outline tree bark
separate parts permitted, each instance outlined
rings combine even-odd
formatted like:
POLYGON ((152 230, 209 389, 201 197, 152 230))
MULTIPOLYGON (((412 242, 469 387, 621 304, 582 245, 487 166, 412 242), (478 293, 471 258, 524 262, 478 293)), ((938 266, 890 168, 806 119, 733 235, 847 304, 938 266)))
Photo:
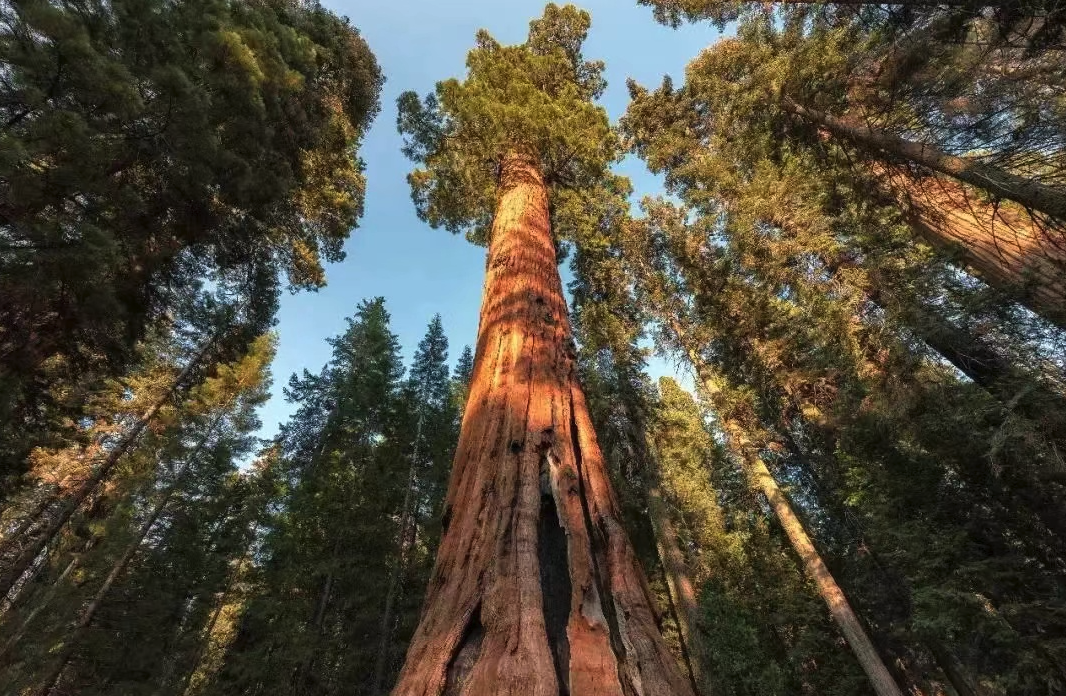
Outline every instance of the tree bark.
POLYGON ((996 197, 1014 201, 1026 208, 1043 213, 1058 221, 1066 221, 1066 193, 1038 182, 971 159, 952 155, 934 146, 905 139, 881 130, 861 125, 854 125, 834 116, 801 104, 786 95, 780 102, 786 111, 806 119, 837 135, 865 148, 877 150, 896 160, 918 164, 986 191, 996 197))
POLYGON ((785 495, 780 489, 762 460, 753 456, 747 459, 748 474, 755 486, 764 493, 774 510, 794 549, 803 561, 807 574, 815 583, 820 595, 827 605, 832 616, 879 696, 902 696, 902 692, 887 669, 859 619, 822 560, 799 518, 795 514, 785 495))
POLYGON ((444 512, 444 532, 422 615, 394 692, 394 696, 487 695, 555 696, 692 695, 692 690, 662 640, 647 583, 622 526, 618 503, 610 485, 576 374, 575 356, 549 221, 547 189, 538 166, 529 158, 510 154, 502 163, 496 213, 491 235, 474 370, 444 512))
POLYGON ((1037 425, 1050 442, 1066 444, 1066 396, 1055 387, 1055 383, 1018 367, 1010 358, 969 330, 954 325, 937 314, 934 308, 900 306, 879 285, 877 275, 873 274, 866 293, 869 301, 887 311, 897 314, 908 328, 929 347, 1007 408, 1037 425))
MULTIPOLYGON (((333 543, 330 554, 329 567, 324 577, 323 582, 310 626, 313 630, 316 646, 322 636, 326 614, 333 592, 338 560, 340 556, 341 541, 339 535, 333 543)), ((316 656, 314 652, 309 652, 305 658, 294 670, 291 680, 291 692, 293 696, 298 696, 306 691, 316 656)))
POLYGON ((797 115, 862 148, 878 151, 897 161, 914 163, 948 176, 957 181, 924 179, 920 182, 905 179, 899 189, 899 198, 905 213, 918 232, 936 246, 960 251, 964 262, 989 283, 1016 293, 1034 311, 1060 326, 1066 326, 1066 236, 1040 227, 1031 219, 1004 206, 995 206, 976 200, 958 182, 969 184, 996 197, 1016 202, 1028 210, 1044 213, 1057 225, 1066 224, 1066 192, 977 161, 952 155, 930 145, 914 142, 871 127, 851 124, 839 118, 800 104, 786 95, 781 102, 785 111, 797 115))
POLYGON ((706 690, 703 680, 701 662, 703 656, 700 637, 698 633, 699 610, 694 587, 684 556, 677 542, 677 535, 658 484, 650 486, 647 492, 649 515, 656 541, 657 550, 665 572, 670 599, 681 635, 683 654, 696 691, 701 692, 706 690))
POLYGON ((193 659, 172 693, 176 696, 186 696, 191 691, 196 692, 195 686, 210 668, 205 668, 204 663, 209 651, 215 646, 216 628, 221 617, 228 605, 231 596, 248 567, 252 563, 253 549, 258 533, 258 524, 253 524, 250 531, 248 543, 244 551, 236 561, 233 569, 228 576, 215 608, 207 625, 193 659))
POLYGON ((146 410, 93 470, 89 477, 64 501, 54 517, 40 534, 23 547, 10 564, 0 572, 0 598, 6 597, 38 556, 62 529, 73 514, 82 504, 110 474, 121 458, 130 448, 159 411, 182 386, 192 371, 198 367, 218 336, 213 336, 193 357, 178 374, 169 389, 146 410))
POLYGON ((28 628, 40 612, 47 608, 56 594, 60 586, 80 564, 86 553, 90 551, 99 538, 95 536, 87 541, 81 552, 75 552, 72 558, 64 569, 48 589, 45 595, 30 612, 0 650, 0 665, 4 656, 19 643, 28 628))
POLYGON ((981 200, 959 183, 938 176, 917 180, 907 174, 885 168, 878 168, 874 171, 884 182, 915 232, 932 246, 953 255, 975 275, 990 285, 1008 292, 1027 308, 1061 328, 1066 328, 1066 234, 1045 228, 1028 215, 1010 205, 994 205, 981 200))
MULTIPOLYGON (((740 462, 753 488, 762 492, 767 498, 795 551, 803 562, 806 573, 815 584, 821 598, 825 601, 831 616, 843 635, 878 696, 904 696, 882 660, 860 621, 825 564, 785 495, 780 489, 762 460, 751 452, 751 447, 743 427, 724 413, 718 413, 728 439, 727 445, 740 462)), ((713 404, 719 405, 721 392, 696 350, 686 343, 684 329, 674 320, 670 325, 679 346, 683 347, 701 385, 713 404)))

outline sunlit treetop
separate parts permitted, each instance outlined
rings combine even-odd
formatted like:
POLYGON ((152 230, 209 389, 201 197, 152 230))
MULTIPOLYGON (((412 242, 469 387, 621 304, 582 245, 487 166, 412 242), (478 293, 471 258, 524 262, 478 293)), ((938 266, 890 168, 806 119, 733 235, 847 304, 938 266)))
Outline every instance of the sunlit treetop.
MULTIPOLYGON (((559 194, 591 188, 603 180, 609 164, 617 157, 618 145, 605 110, 594 102, 605 90, 602 61, 587 61, 580 52, 590 26, 589 14, 572 6, 547 5, 542 18, 532 21, 526 43, 503 47, 484 30, 477 33, 476 46, 467 56, 467 74, 463 80, 453 78, 437 83, 435 92, 422 100, 411 91, 399 97, 398 129, 405 137, 404 154, 421 165, 408 176, 418 215, 433 227, 442 227, 454 233, 463 232, 475 243, 486 244, 493 214, 500 166, 505 156, 529 157, 538 163, 554 201, 559 194)), ((573 226, 564 213, 552 215, 556 235, 569 236, 573 226)))

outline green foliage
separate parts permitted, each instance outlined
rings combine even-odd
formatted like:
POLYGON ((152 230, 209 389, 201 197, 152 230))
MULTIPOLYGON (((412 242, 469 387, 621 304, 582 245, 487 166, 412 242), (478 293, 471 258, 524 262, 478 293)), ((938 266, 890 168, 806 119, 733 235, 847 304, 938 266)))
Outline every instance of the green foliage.
MULTIPOLYGON (((607 166, 617 157, 617 144, 604 109, 593 102, 605 89, 602 61, 586 61, 580 51, 591 23, 588 13, 569 5, 548 4, 543 17, 531 22, 527 42, 514 46, 502 46, 483 30, 477 34, 476 47, 467 55, 467 76, 461 81, 454 78, 437 83, 435 92, 421 100, 411 91, 399 96, 398 128, 405 137, 404 154, 423 166, 408 175, 418 216, 434 227, 442 227, 454 233, 465 232, 471 241, 486 245, 495 207, 499 170, 505 156, 529 157, 538 164, 552 193, 595 186, 605 175, 607 166)), ((555 234, 566 237, 575 224, 567 215, 554 215, 555 234)))
POLYGON ((372 53, 353 26, 320 7, 276 1, 244 3, 215 0, 173 3, 150 0, 81 3, 22 0, 4 5, 0 49, 6 75, 0 90, 0 181, 4 199, 0 233, 0 420, 24 422, 39 441, 75 414, 85 393, 97 390, 103 380, 123 374, 137 358, 137 342, 197 293, 204 280, 241 298, 246 313, 271 318, 281 276, 294 289, 320 287, 324 282, 322 262, 342 259, 342 245, 362 210, 365 181, 355 148, 377 110, 382 79, 372 53))
POLYGON ((255 520, 265 512, 257 476, 239 473, 237 464, 259 444, 253 433, 261 426, 255 412, 268 398, 269 366, 274 354, 274 337, 266 334, 251 343, 239 359, 220 366, 137 445, 111 483, 55 542, 41 569, 21 591, 3 623, 5 690, 41 685, 45 676, 61 658, 60 688, 85 693, 150 693, 155 683, 173 688, 197 667, 201 632, 206 629, 232 578, 232 563, 248 554, 255 520), (94 597, 100 601, 84 630, 76 631, 71 626, 89 611, 94 597), (108 591, 99 594, 108 575, 119 572, 108 591), (161 512, 144 535, 142 531, 156 508, 161 512), (135 553, 123 567, 121 559, 133 548, 135 553))
POLYGON ((240 612, 240 626, 215 678, 204 685, 201 693, 254 694, 259 684, 292 685, 302 693, 371 693, 375 661, 384 659, 387 680, 394 677, 415 623, 438 539, 440 507, 458 433, 458 420, 447 363, 447 342, 438 316, 431 323, 405 380, 397 339, 390 331, 382 298, 361 303, 345 334, 330 340, 334 356, 318 375, 293 376, 285 393, 299 408, 277 438, 275 469, 282 485, 265 526, 261 558, 240 612), (389 591, 396 593, 393 616, 382 626, 389 591), (379 642, 383 628, 391 633, 379 642))

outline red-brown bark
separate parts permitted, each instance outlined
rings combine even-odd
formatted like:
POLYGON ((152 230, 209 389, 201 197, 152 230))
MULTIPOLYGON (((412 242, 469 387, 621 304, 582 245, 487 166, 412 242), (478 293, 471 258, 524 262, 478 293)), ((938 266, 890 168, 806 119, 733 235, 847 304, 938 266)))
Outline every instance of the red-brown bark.
POLYGON ((921 237, 933 246, 958 254, 960 261, 988 284, 1011 292, 1031 310, 1061 327, 1066 328, 1066 234, 1036 223, 1031 216, 1009 204, 993 205, 955 181, 938 177, 928 177, 918 180, 894 170, 887 169, 878 172, 901 207, 907 220, 921 237))
POLYGON ((528 159, 512 156, 505 160, 490 244, 473 376, 445 506, 444 532, 421 620, 393 694, 397 696, 486 695, 554 696, 693 695, 662 640, 648 587, 626 535, 576 375, 575 357, 549 221, 547 189, 539 169, 528 159))
POLYGON ((889 165, 875 164, 871 169, 884 180, 915 230, 932 245, 959 253, 961 261, 992 286, 1011 291, 1029 308, 1060 326, 1066 327, 1066 238, 1061 226, 1066 222, 1066 192, 971 158, 954 156, 928 144, 903 139, 885 131, 853 123, 808 107, 784 96, 781 104, 785 110, 808 120, 833 135, 898 162, 915 164, 947 177, 928 176, 917 180, 889 165), (967 184, 1001 199, 1018 203, 1023 210, 1008 204, 993 205, 968 190, 967 184))

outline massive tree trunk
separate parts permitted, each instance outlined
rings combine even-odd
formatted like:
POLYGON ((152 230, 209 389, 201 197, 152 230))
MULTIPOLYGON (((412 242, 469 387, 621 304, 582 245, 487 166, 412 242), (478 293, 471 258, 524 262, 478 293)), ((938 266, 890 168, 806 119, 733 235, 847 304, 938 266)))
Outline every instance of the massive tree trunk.
POLYGON ((975 275, 994 287, 1006 290, 1032 311, 1062 328, 1066 328, 1066 234, 1036 223, 1033 218, 1009 204, 994 205, 983 200, 958 182, 940 177, 929 177, 919 180, 890 167, 876 172, 901 208, 906 219, 918 235, 930 244, 955 256, 975 275))
MULTIPOLYGON (((102 482, 108 478, 121 458, 134 444, 162 407, 171 400, 175 393, 184 387, 189 376, 200 365, 217 338, 217 334, 207 341, 178 374, 169 388, 155 401, 146 410, 122 436, 116 444, 92 470, 89 476, 65 499, 60 502, 59 508, 41 531, 23 544, 10 562, 3 562, 4 567, 0 573, 0 600, 6 598, 38 556, 47 547, 66 524, 69 519, 102 482)), ((22 540, 12 537, 4 540, 2 547, 6 550, 22 540)), ((24 535, 32 533, 31 524, 19 526, 24 535)), ((40 518, 48 506, 40 506, 35 511, 40 518)))
POLYGON ((917 164, 950 177, 956 181, 928 178, 918 181, 897 176, 893 177, 897 197, 906 215, 917 231, 933 245, 959 251, 963 262, 989 283, 1015 293, 1034 311, 1060 326, 1066 325, 1066 235, 1005 206, 990 205, 969 194, 960 182, 1046 215, 1057 225, 1066 224, 1066 192, 974 160, 951 155, 930 145, 907 140, 871 127, 851 124, 839 118, 798 103, 787 96, 780 102, 786 111, 802 117, 859 147, 880 152, 892 160, 917 164))
POLYGON ((504 160, 490 245, 473 376, 445 506, 443 537, 420 622, 395 689, 394 696, 487 695, 544 696, 692 695, 692 690, 662 640, 647 583, 626 535, 576 374, 575 356, 549 221, 547 189, 539 168, 528 158, 512 155, 504 160))

